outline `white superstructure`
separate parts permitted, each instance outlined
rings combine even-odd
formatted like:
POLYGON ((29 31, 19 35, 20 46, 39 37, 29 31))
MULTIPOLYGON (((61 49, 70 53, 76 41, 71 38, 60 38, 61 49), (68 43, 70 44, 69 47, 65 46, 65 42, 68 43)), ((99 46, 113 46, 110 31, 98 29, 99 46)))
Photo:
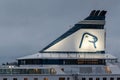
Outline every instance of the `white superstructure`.
POLYGON ((114 56, 105 52, 106 36, 104 28, 105 22, 105 17, 106 11, 102 10, 103 11, 97 10, 93 10, 88 17, 74 25, 74 26, 65 33, 52 42, 47 46, 37 53, 35 54, 22 57, 18 58, 17 59, 18 62, 17 65, 2 65, 0 68, 0 80, 120 80, 120 68, 118 65, 117 57, 114 56))

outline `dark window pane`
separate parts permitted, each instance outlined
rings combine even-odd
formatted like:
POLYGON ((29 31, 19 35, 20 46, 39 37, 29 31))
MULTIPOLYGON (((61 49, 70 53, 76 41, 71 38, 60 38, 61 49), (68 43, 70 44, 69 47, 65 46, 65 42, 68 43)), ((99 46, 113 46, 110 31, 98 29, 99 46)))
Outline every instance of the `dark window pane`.
POLYGON ((86 78, 82 78, 82 80, 86 80, 86 78))
POLYGON ((119 80, 120 80, 120 76, 119 78, 116 79, 119 80))
POLYGON ((93 80, 93 78, 89 78, 89 80, 93 80))
POLYGON ((17 80, 17 78, 13 78, 13 80, 17 80))
POLYGON ((69 76, 67 79, 68 80, 70 80, 69 76))
POLYGON ((107 80, 104 76, 103 80, 107 80))
POLYGON ((98 78, 96 78, 96 80, 101 80, 98 78))
POLYGON ((110 78, 110 80, 114 80, 114 78, 110 78))
POLYGON ((28 80, 28 78, 24 78, 24 80, 28 80))
POLYGON ((3 80, 7 80, 7 78, 3 78, 3 80))
POLYGON ((34 80, 38 80, 38 78, 34 78, 34 80))

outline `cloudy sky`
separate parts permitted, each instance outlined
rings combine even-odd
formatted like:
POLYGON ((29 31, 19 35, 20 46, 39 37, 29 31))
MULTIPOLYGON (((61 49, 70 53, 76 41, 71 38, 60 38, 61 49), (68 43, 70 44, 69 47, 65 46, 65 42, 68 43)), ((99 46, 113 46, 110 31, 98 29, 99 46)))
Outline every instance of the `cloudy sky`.
POLYGON ((66 31, 72 26, 79 21, 82 20, 89 15, 90 11, 94 9, 107 10, 108 12, 106 18, 106 23, 105 27, 107 28, 107 45, 106 52, 114 54, 116 56, 120 57, 120 30, 120 0, 0 0, 0 63, 14 61, 16 58, 31 54, 37 53, 39 51, 52 41, 58 37, 66 31))

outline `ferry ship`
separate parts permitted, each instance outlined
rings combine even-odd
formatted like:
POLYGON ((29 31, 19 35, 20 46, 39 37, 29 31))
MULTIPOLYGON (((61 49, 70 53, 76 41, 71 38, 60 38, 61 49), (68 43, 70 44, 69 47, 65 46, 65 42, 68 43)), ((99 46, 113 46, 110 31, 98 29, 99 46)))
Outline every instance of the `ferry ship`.
POLYGON ((105 23, 105 16, 107 12, 108 11, 102 10, 93 10, 88 17, 84 19, 84 20, 77 23, 71 28, 62 35, 52 42, 47 46, 37 53, 32 55, 25 56, 23 57, 17 58, 17 65, 4 65, 0 66, 0 80, 120 80, 120 66, 118 66, 118 58, 110 54, 105 52, 106 36, 106 32, 104 27, 105 23))

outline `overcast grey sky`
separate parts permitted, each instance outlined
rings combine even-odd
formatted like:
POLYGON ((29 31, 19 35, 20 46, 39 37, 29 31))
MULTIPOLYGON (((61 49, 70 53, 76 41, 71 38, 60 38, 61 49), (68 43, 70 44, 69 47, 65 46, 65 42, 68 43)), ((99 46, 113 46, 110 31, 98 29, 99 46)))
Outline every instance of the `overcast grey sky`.
POLYGON ((58 37, 66 31, 72 26, 79 21, 82 20, 88 16, 91 10, 95 9, 106 10, 108 11, 106 18, 106 23, 105 27, 107 28, 107 48, 106 52, 111 53, 115 55, 120 57, 120 30, 120 0, 0 0, 0 63, 6 62, 8 61, 9 62, 15 60, 16 58, 31 54, 37 53, 39 51, 52 41, 58 37))

